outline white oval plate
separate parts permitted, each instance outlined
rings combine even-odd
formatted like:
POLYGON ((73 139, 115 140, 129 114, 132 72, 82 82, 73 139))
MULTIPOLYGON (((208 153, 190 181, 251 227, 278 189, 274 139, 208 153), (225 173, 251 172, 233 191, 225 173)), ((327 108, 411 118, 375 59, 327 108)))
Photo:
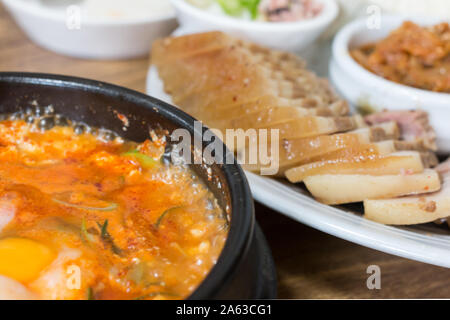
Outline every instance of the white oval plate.
MULTIPOLYGON (((253 196, 256 200, 273 209, 297 221, 324 232, 349 241, 380 251, 414 260, 450 268, 450 234, 446 229, 443 233, 439 226, 425 225, 406 227, 394 227, 384 225, 364 219, 356 210, 352 210, 348 207, 335 207, 322 204, 316 201, 303 189, 286 181, 259 176, 252 173, 246 172, 253 196)), ((172 103, 170 97, 164 92, 162 82, 159 77, 156 68, 150 67, 147 78, 147 94, 155 97, 168 103, 172 103)))

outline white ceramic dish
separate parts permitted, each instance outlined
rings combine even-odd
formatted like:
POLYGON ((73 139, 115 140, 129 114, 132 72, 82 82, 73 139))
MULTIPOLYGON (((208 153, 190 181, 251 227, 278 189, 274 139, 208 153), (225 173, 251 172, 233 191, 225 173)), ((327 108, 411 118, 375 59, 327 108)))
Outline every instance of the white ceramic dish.
POLYGON ((294 52, 299 52, 310 45, 321 35, 337 16, 339 9, 335 0, 316 0, 324 5, 322 12, 316 17, 312 19, 295 22, 272 23, 268 22, 260 22, 241 20, 231 17, 213 14, 192 5, 183 0, 171 0, 177 14, 181 27, 189 33, 220 30, 254 42, 275 49, 294 52))
MULTIPOLYGON (((446 153, 450 153, 450 94, 444 93, 439 93, 418 89, 389 81, 366 70, 353 59, 349 53, 349 49, 360 45, 377 41, 387 36, 393 30, 402 24, 405 18, 392 16, 382 16, 381 29, 368 29, 366 25, 366 19, 357 20, 346 25, 335 37, 332 47, 332 57, 329 70, 331 81, 341 95, 354 105, 364 104, 369 105, 376 109, 406 110, 413 109, 423 109, 429 113, 431 122, 437 133, 439 150, 446 153)), ((409 18, 422 25, 430 25, 443 21, 429 18, 409 18)))
MULTIPOLYGON (((450 267, 450 235, 448 230, 442 230, 437 227, 428 225, 407 227, 394 227, 384 225, 364 219, 354 208, 346 207, 334 207, 321 204, 316 201, 302 188, 284 181, 260 176, 246 172, 253 196, 256 200, 277 211, 295 220, 329 234, 377 250, 414 260, 445 267, 450 267)), ((164 92, 162 83, 155 67, 149 69, 147 80, 147 93, 171 104, 170 96, 164 92)))
POLYGON ((67 10, 53 10, 34 1, 18 0, 1 0, 4 5, 14 18, 17 23, 31 39, 42 47, 61 54, 81 58, 106 59, 123 59, 148 55, 152 42, 157 38, 169 35, 177 26, 174 12, 170 14, 156 18, 121 19, 113 20, 82 20, 79 29, 75 27, 68 27, 67 10))

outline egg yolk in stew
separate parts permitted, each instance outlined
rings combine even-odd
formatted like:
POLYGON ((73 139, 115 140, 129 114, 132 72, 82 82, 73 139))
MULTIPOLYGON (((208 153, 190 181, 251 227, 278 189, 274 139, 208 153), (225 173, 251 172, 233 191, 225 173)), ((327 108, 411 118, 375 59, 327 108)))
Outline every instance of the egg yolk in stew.
POLYGON ((37 277, 42 270, 52 262, 56 255, 46 246, 29 239, 13 238, 7 238, 0 241, 0 274, 21 282, 27 282, 32 280, 37 277))
POLYGON ((182 299, 188 297, 206 276, 217 261, 226 239, 228 230, 228 219, 213 195, 203 183, 187 166, 171 164, 165 157, 165 139, 155 137, 140 144, 124 140, 108 131, 86 127, 52 115, 51 125, 43 128, 41 118, 28 121, 7 119, 0 122, 0 282, 5 284, 0 288, 0 297, 32 297, 38 299, 182 299))

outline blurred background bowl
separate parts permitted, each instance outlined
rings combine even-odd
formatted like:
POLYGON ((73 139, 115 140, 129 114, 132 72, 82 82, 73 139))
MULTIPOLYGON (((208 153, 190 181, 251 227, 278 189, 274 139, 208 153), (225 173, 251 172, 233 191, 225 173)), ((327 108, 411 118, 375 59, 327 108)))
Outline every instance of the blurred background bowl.
POLYGON ((49 50, 65 55, 81 58, 104 59, 124 59, 148 55, 153 41, 157 38, 169 35, 177 26, 174 12, 152 17, 146 17, 142 16, 134 18, 127 17, 118 19, 86 19, 82 16, 78 19, 76 11, 77 7, 70 7, 71 1, 42 0, 38 1, 16 0, 1 0, 5 7, 14 18, 16 22, 28 36, 32 40, 39 45, 49 50), (51 6, 55 3, 59 4, 60 11, 51 6), (45 6, 47 2, 51 4, 45 6), (62 3, 66 3, 65 7, 62 3))
POLYGON ((319 3, 323 4, 323 9, 316 17, 295 22, 271 22, 249 21, 224 15, 217 15, 192 5, 184 0, 171 0, 177 14, 178 19, 184 34, 209 31, 223 31, 241 38, 246 39, 267 47, 284 51, 299 52, 303 50, 313 43, 322 34, 338 15, 339 7, 334 0, 315 0, 319 3))

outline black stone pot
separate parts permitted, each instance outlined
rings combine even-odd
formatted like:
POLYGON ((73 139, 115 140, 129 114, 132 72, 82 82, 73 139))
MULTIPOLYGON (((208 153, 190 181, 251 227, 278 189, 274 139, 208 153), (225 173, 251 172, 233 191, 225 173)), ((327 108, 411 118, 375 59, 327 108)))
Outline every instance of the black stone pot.
MULTIPOLYGON (((96 81, 64 76, 24 73, 0 73, 0 113, 11 113, 26 109, 35 101, 40 106, 53 105, 55 112, 73 120, 83 122, 91 126, 109 129, 127 139, 139 142, 149 138, 149 128, 166 130, 169 134, 177 128, 187 129, 191 135, 200 130, 194 128, 194 119, 185 113, 174 107, 149 96, 124 88, 96 81), (124 124, 118 117, 119 112, 128 118, 129 125, 124 131, 124 124)), ((253 201, 245 175, 235 160, 233 164, 191 165, 192 169, 202 178, 218 199, 222 207, 228 212, 230 219, 230 232, 224 248, 216 264, 207 277, 189 298, 194 299, 263 299, 276 297, 276 275, 272 256, 262 233, 255 221, 253 201)), ((207 130, 204 126, 201 131, 207 130)))

